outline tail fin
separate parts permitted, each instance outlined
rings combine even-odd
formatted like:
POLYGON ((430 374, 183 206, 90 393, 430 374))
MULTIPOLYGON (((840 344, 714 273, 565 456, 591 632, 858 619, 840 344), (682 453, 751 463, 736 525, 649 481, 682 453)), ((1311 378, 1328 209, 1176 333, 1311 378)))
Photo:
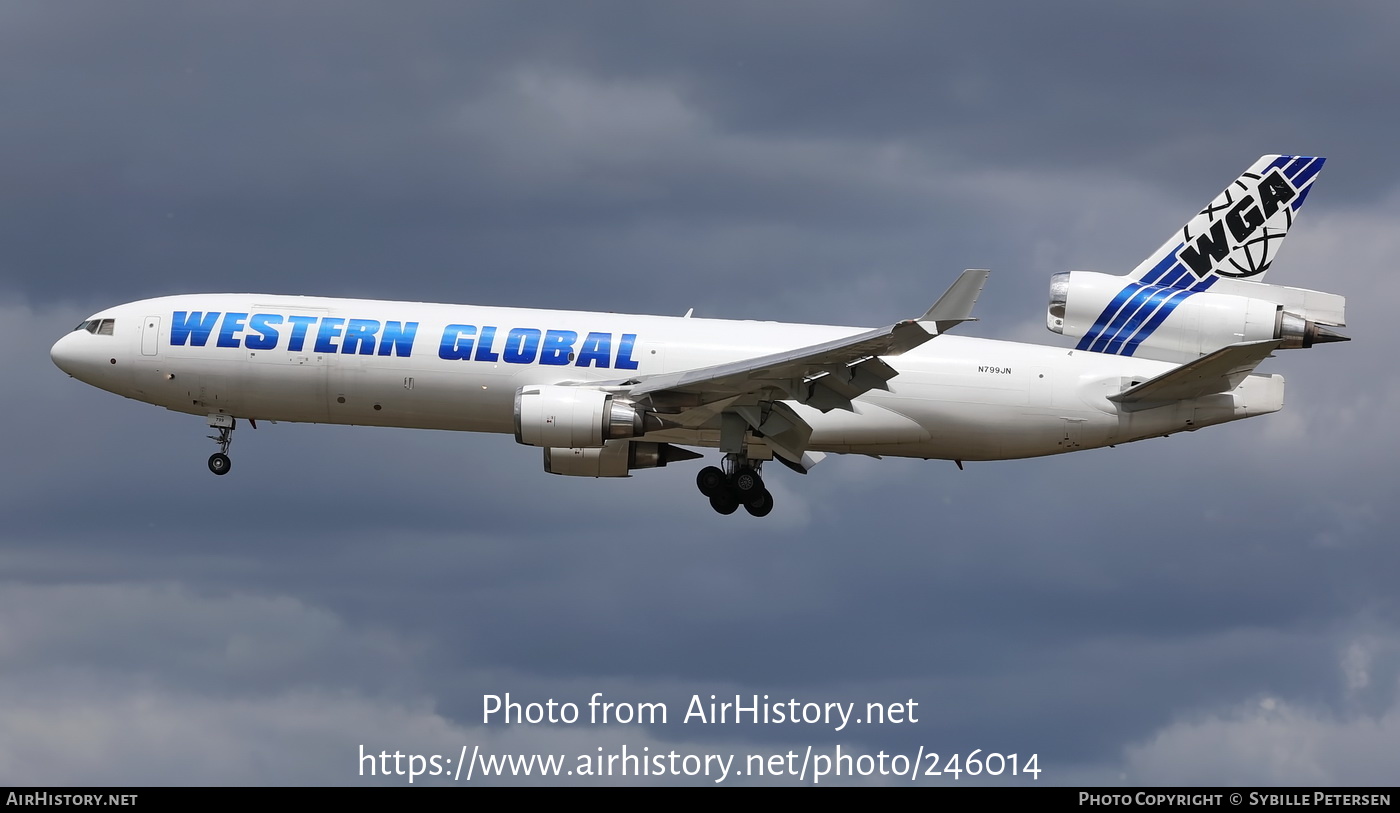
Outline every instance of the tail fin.
POLYGON ((1133 270, 1127 277, 1147 285, 1199 291, 1207 289, 1220 277, 1262 281, 1325 159, 1313 156, 1265 155, 1258 160, 1158 250, 1133 270))
POLYGON ((1078 339, 1076 350, 1187 362, 1236 343, 1279 339, 1284 350, 1345 339, 1329 328, 1345 325, 1345 298, 1340 295, 1261 282, 1324 162, 1322 157, 1267 155, 1258 160, 1158 250, 1125 277, 1083 271, 1065 272, 1052 276, 1048 329, 1078 339))

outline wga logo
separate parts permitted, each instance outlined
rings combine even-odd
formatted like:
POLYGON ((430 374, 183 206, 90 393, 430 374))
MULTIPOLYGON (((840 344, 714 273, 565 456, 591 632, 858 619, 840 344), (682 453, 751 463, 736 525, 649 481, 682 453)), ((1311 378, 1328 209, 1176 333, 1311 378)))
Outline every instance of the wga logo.
POLYGON ((1261 274, 1268 269, 1272 256, 1271 241, 1281 241, 1291 223, 1292 211, 1285 206, 1299 193, 1276 168, 1260 180, 1253 193, 1234 200, 1235 189, 1231 189, 1200 213, 1210 223, 1205 231, 1194 237, 1189 233, 1202 219, 1199 215, 1184 231, 1185 246, 1178 253, 1179 259, 1199 278, 1204 278, 1213 272, 1225 276, 1244 278, 1261 274), (1282 227, 1270 228, 1264 225, 1281 209, 1285 212, 1286 220, 1282 227))

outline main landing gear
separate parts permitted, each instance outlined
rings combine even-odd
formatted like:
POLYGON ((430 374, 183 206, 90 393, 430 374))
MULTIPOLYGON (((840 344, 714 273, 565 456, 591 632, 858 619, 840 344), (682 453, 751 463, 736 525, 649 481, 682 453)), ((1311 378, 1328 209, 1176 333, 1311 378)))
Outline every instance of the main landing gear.
POLYGON ((711 507, 717 512, 724 515, 733 514, 741 504, 752 516, 760 517, 768 515, 773 510, 774 500, 764 485, 760 473, 762 461, 748 460, 743 455, 727 454, 723 462, 723 468, 710 466, 704 468, 697 474, 697 487, 710 501, 711 507))
POLYGON ((224 475, 231 469, 231 461, 227 454, 231 442, 231 435, 236 425, 235 419, 231 416, 219 414, 209 416, 208 425, 216 430, 217 434, 208 436, 219 445, 220 451, 210 456, 208 463, 209 470, 216 475, 224 475))

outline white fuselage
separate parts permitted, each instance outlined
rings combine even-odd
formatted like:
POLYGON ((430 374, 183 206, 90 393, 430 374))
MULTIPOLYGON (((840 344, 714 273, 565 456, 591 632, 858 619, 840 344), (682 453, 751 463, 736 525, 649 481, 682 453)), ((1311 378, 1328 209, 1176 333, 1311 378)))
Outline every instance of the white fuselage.
MULTIPOLYGON (((101 331, 74 331, 56 342, 51 353, 57 366, 77 378, 120 395, 192 414, 224 414, 250 419, 512 433, 515 392, 524 385, 609 381, 703 367, 796 348, 862 332, 850 327, 273 295, 211 294, 156 298, 114 307, 91 317, 112 322, 101 331)), ((885 358, 898 372, 886 391, 873 390, 855 400, 853 412, 793 406, 814 427, 808 448, 814 451, 968 460, 1030 457, 1120 443, 1276 411, 1282 406, 1283 378, 1253 374, 1234 391, 1148 409, 1127 410, 1105 397, 1174 367, 1170 363, 1062 348, 944 335, 902 355, 885 358)), ((718 445, 716 428, 663 430, 646 438, 698 446, 718 445)))

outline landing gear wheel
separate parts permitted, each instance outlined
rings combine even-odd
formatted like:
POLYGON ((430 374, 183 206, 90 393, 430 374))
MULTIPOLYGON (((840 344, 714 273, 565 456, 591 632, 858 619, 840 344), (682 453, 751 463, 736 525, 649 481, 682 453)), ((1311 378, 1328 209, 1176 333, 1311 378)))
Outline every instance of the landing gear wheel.
POLYGON ((752 516, 759 517, 767 516, 772 510, 774 506, 774 502, 773 498, 769 492, 764 490, 761 495, 744 503, 744 507, 752 516))
POLYGON ((209 470, 216 475, 224 475, 231 469, 231 460, 226 454, 220 453, 216 453, 211 455, 208 461, 209 470))
POLYGON ((231 461, 227 455, 231 442, 232 434, 237 420, 227 415, 220 414, 209 416, 208 422, 210 427, 216 429, 216 434, 207 436, 219 446, 219 452, 211 455, 208 461, 208 469, 216 475, 224 475, 231 469, 231 461))
POLYGON ((739 506, 739 502, 729 490, 724 490, 711 496, 709 500, 712 508, 720 514, 725 515, 733 514, 739 506))
POLYGON ((709 466, 702 469, 697 475, 696 482, 698 488, 702 494, 708 497, 713 497, 727 487, 727 480, 722 470, 717 467, 709 466))
POLYGON ((765 490, 761 478, 755 469, 747 465, 738 469, 731 478, 730 485, 736 493, 740 502, 746 503, 765 490))

